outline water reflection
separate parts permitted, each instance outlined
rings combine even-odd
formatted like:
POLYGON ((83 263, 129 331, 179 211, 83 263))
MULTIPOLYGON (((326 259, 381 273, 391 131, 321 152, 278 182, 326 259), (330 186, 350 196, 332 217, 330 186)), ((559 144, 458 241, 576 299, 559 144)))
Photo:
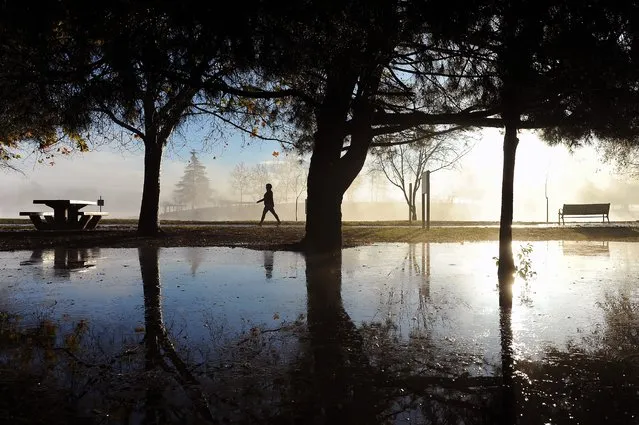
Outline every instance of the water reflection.
MULTIPOLYGON (((383 423, 387 421, 398 423, 454 423, 477 424, 490 423, 495 416, 488 407, 496 399, 490 387, 492 379, 465 376, 461 373, 463 368, 442 373, 441 366, 433 358, 430 347, 426 348, 424 340, 412 337, 408 344, 401 343, 397 326, 391 321, 365 323, 357 327, 345 309, 342 300, 342 254, 307 256, 306 261, 308 300, 308 326, 313 359, 313 372, 314 414, 310 417, 321 418, 320 423, 383 423)), ((414 266, 414 247, 409 253, 410 273, 422 274, 414 266)), ((458 359, 468 359, 468 353, 458 352, 458 359)))
POLYGON ((373 394, 371 366, 364 353, 362 337, 344 308, 341 295, 342 277, 342 253, 322 255, 310 255, 306 257, 306 267, 308 310, 308 326, 313 363, 312 367, 313 373, 312 379, 316 390, 312 392, 314 400, 311 404, 313 411, 311 417, 317 418, 323 423, 373 423, 376 416, 376 405, 373 394))
POLYGON ((73 248, 57 247, 53 249, 37 249, 33 250, 28 260, 21 261, 20 266, 37 265, 53 265, 54 275, 58 277, 68 277, 72 271, 95 267, 97 259, 100 257, 100 248, 73 248))
MULTIPOLYGON (((23 252, 0 256, 0 383, 19 399, 35 400, 43 394, 63 394, 71 413, 107 424, 249 423, 482 424, 564 424, 635 423, 639 413, 636 398, 639 387, 639 301, 637 245, 610 243, 608 256, 563 255, 565 247, 558 243, 535 244, 531 257, 539 276, 530 285, 531 303, 514 304, 512 309, 498 309, 492 244, 404 244, 363 247, 330 256, 302 257, 295 253, 277 252, 278 273, 272 273, 273 253, 221 248, 200 250, 200 258, 207 257, 193 277, 191 265, 180 261, 189 251, 172 249, 104 250, 102 260, 78 282, 74 277, 39 285, 38 267, 26 268, 23 252), (34 386, 27 391, 22 387, 33 378, 34 386)), ((0 400, 0 410, 26 420, 31 411, 0 400)), ((47 262, 51 252, 33 255, 35 261, 47 262)))
POLYGON ((507 425, 513 425, 517 423, 516 404, 514 373, 514 354, 511 309, 507 308, 501 308, 499 317, 500 321, 501 362, 502 372, 502 407, 499 424, 507 425))
MULTIPOLYGON (((142 282, 144 293, 144 310, 145 332, 144 340, 145 352, 145 372, 150 373, 155 371, 167 373, 177 381, 192 405, 187 411, 191 410, 209 423, 214 421, 206 398, 199 387, 200 383, 186 363, 178 353, 165 328, 162 315, 161 296, 161 285, 159 267, 159 247, 142 247, 138 249, 142 282)), ((176 405, 175 401, 179 397, 164 397, 165 388, 154 385, 149 385, 146 392, 145 413, 144 424, 173 423, 167 419, 171 416, 171 411, 183 406, 176 405)))
POLYGON ((191 276, 195 276, 196 273, 202 262, 204 257, 202 248, 198 247, 185 247, 186 257, 190 265, 191 276))
POLYGON ((273 276, 274 251, 265 251, 267 250, 263 251, 263 261, 266 279, 271 279, 273 276))
POLYGON ((560 241, 564 257, 565 256, 604 256, 609 257, 610 255, 609 241, 560 241))

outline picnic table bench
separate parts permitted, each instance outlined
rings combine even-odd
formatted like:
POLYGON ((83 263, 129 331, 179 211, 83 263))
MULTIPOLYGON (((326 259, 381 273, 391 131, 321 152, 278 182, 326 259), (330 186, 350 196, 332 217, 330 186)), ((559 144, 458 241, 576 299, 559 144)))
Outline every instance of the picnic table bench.
POLYGON ((558 210, 558 224, 565 224, 564 216, 581 217, 589 217, 595 215, 602 215, 602 222, 609 221, 609 217, 610 203, 602 203, 600 204, 564 204, 562 208, 558 210))
POLYGON ((53 211, 23 211, 19 212, 19 216, 28 216, 34 225, 38 230, 91 230, 95 228, 103 216, 107 216, 108 212, 96 211, 80 211, 85 207, 89 205, 98 205, 102 206, 104 203, 102 199, 98 201, 75 200, 69 199, 46 199, 42 200, 34 200, 33 204, 43 204, 53 209, 53 211))

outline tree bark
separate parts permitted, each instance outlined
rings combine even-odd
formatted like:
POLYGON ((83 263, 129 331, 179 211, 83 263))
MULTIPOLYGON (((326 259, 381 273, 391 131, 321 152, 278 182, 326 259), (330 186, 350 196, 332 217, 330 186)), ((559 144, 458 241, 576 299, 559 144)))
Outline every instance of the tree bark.
POLYGON ((503 161, 502 196, 499 239, 499 262, 498 269, 499 291, 500 306, 507 307, 512 306, 512 290, 513 276, 515 272, 515 267, 512 249, 512 230, 513 212, 514 174, 516 150, 518 145, 517 130, 517 120, 512 121, 508 120, 506 126, 503 149, 504 154, 503 161))
POLYGON ((138 226, 138 233, 145 236, 153 236, 158 234, 160 230, 159 215, 160 181, 160 175, 161 161, 163 150, 163 144, 156 141, 149 141, 145 140, 144 177, 142 198, 138 226))
POLYGON ((377 92, 381 76, 381 69, 360 70, 356 73, 338 67, 335 73, 327 81, 326 94, 318 115, 317 126, 308 177, 308 201, 306 233, 303 243, 304 249, 309 253, 327 252, 342 248, 341 219, 341 205, 344 194, 363 167, 373 137, 372 122, 374 110, 372 101, 377 92), (350 133, 350 143, 344 154, 345 136, 350 133), (357 93, 353 99, 355 89, 357 93))
POLYGON ((331 166, 317 166, 313 172, 309 172, 308 197, 306 224, 306 233, 304 241, 306 252, 328 252, 341 249, 342 244, 341 215, 341 207, 343 192, 339 190, 337 181, 331 166))
POLYGON ((356 76, 345 73, 329 76, 325 97, 318 114, 317 129, 314 138, 313 151, 310 162, 307 186, 308 201, 306 223, 306 233, 302 243, 304 250, 308 252, 328 252, 341 249, 342 242, 341 221, 341 206, 343 195, 352 181, 344 171, 344 167, 353 167, 349 158, 342 158, 342 151, 352 93, 357 80, 356 76))

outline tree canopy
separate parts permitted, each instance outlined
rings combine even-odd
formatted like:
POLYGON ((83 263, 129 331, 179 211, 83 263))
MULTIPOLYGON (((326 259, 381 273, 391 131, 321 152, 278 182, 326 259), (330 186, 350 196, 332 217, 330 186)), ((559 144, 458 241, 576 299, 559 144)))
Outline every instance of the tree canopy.
MULTIPOLYGON (((343 194, 361 170, 369 150, 391 133, 406 141, 415 127, 430 126, 434 134, 476 127, 505 128, 500 245, 500 276, 512 275, 514 268, 511 245, 513 183, 518 131, 532 129, 552 143, 573 143, 598 139, 634 141, 638 132, 637 27, 637 2, 530 0, 519 1, 393 0, 327 2, 315 0, 284 2, 265 0, 231 4, 228 13, 221 14, 216 6, 191 1, 143 3, 125 0, 97 5, 59 0, 44 25, 54 36, 32 39, 21 33, 15 36, 30 62, 37 63, 38 46, 55 47, 41 59, 48 68, 75 70, 75 74, 62 73, 70 84, 56 85, 38 73, 36 81, 49 89, 71 87, 54 99, 64 99, 61 117, 75 117, 75 123, 115 124, 145 144, 145 179, 139 226, 140 232, 152 234, 158 231, 159 171, 163 148, 177 130, 192 117, 202 115, 256 137, 271 138, 312 154, 309 168, 306 236, 301 247, 310 251, 329 251, 341 247, 341 205, 343 194)), ((12 120, 18 129, 37 128, 33 119, 20 117, 14 104, 12 120)), ((25 18, 29 8, 17 6, 15 16, 25 18)), ((62 123, 55 114, 51 128, 62 123)), ((41 104, 56 105, 46 96, 41 104)), ((2 56, 19 59, 18 52, 2 56)))

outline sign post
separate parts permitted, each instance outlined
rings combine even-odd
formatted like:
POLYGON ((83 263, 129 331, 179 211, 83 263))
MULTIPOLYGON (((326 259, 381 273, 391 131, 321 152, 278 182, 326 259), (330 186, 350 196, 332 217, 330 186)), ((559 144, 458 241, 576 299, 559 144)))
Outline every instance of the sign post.
POLYGON ((412 188, 412 183, 409 183, 409 191, 408 195, 409 201, 409 225, 412 225, 412 206, 414 202, 412 188))
POLYGON ((430 228, 430 170, 428 170, 422 174, 422 228, 426 227, 428 231, 430 228))

